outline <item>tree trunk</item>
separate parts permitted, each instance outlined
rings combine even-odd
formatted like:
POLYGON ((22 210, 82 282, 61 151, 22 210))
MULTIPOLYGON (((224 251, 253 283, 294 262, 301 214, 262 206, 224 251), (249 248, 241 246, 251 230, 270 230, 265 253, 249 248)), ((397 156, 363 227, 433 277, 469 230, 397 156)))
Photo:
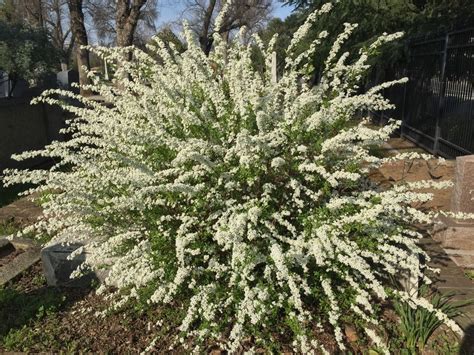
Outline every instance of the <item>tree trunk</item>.
POLYGON ((68 4, 70 13, 71 27, 76 45, 76 51, 78 68, 80 88, 80 94, 86 96, 91 95, 91 91, 82 88, 82 85, 90 84, 90 81, 87 77, 87 72, 81 67, 85 66, 88 70, 90 67, 89 58, 89 54, 87 50, 80 47, 88 44, 87 34, 84 23, 84 15, 82 9, 82 0, 68 0, 68 4))
POLYGON ((212 38, 210 38, 209 33, 210 24, 212 19, 212 15, 214 11, 216 3, 216 0, 210 0, 208 6, 204 15, 204 18, 202 27, 201 32, 199 36, 199 41, 202 49, 207 56, 209 54, 212 47, 212 38))
POLYGON ((51 29, 51 33, 53 44, 58 50, 59 54, 59 59, 61 70, 63 71, 67 70, 70 62, 72 48, 74 44, 74 38, 71 34, 71 38, 69 44, 66 44, 66 41, 71 32, 70 28, 64 33, 62 22, 63 16, 63 6, 62 0, 49 0, 51 1, 48 9, 49 15, 46 19, 46 22, 50 25, 51 29))
POLYGON ((116 22, 117 42, 117 46, 124 47, 133 45, 134 34, 137 26, 140 15, 141 8, 146 2, 146 0, 118 0, 117 3, 116 22))

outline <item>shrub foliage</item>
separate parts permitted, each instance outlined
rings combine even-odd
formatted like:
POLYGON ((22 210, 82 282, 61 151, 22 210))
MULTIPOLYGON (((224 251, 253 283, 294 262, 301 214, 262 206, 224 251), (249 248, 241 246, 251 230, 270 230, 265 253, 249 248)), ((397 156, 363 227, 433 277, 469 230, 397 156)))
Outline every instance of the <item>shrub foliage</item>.
POLYGON ((410 225, 428 222, 431 217, 411 207, 413 202, 429 200, 429 194, 410 191, 429 184, 400 184, 383 192, 367 178, 369 170, 388 160, 370 155, 371 147, 387 139, 398 123, 375 129, 367 125, 368 121, 354 122, 356 114, 393 108, 381 94, 382 89, 398 82, 385 83, 361 94, 357 84, 368 68, 367 61, 384 43, 400 37, 400 33, 380 37, 349 63, 347 53, 339 53, 340 46, 357 26, 348 24, 337 38, 326 61, 321 84, 311 88, 304 79, 311 58, 328 33, 321 32, 308 51, 292 54, 319 15, 330 10, 330 4, 313 13, 295 34, 288 49, 284 75, 275 83, 270 74, 273 39, 267 49, 256 35, 249 44, 243 31, 230 45, 215 36, 215 48, 207 58, 189 28, 183 27, 188 49, 180 54, 157 38, 146 53, 136 49, 93 49, 102 57, 117 64, 117 85, 111 85, 94 77, 91 88, 112 104, 106 105, 62 91, 47 91, 38 100, 61 106, 77 115, 67 130, 72 138, 65 142, 54 142, 41 151, 20 154, 18 160, 41 154, 57 159, 50 171, 8 171, 7 183, 32 182, 49 198, 43 199, 44 217, 31 229, 54 236, 52 241, 82 241, 90 253, 86 267, 110 270, 101 292, 114 285, 117 307, 131 300, 179 308, 183 311, 177 343, 191 337, 195 346, 211 341, 233 352, 250 341, 256 346, 269 346, 283 334, 290 337, 295 348, 303 352, 324 350, 317 334, 331 329, 341 351, 347 347, 342 324, 349 323, 375 347, 388 352, 381 320, 381 304, 394 299, 428 309, 457 332, 460 328, 423 298, 407 294, 392 281, 404 277, 428 281, 425 261, 430 259, 416 244, 421 235, 410 225), (256 46, 266 58, 266 70, 257 72, 250 58, 256 46), (123 62, 123 51, 133 51, 134 62, 123 62), (67 96, 82 102, 81 108, 67 103, 67 96))

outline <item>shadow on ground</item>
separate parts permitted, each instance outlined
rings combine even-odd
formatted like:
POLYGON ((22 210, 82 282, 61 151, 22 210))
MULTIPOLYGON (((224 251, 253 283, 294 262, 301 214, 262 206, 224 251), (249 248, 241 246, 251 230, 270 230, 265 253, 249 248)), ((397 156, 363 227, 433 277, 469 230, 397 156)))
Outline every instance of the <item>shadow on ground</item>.
POLYGON ((459 353, 461 355, 470 355, 474 354, 474 324, 469 325, 465 330, 465 334, 461 342, 459 353))
POLYGON ((44 278, 39 271, 41 267, 40 263, 36 263, 26 275, 21 275, 0 288, 0 341, 12 331, 30 325, 34 322, 59 311, 64 311, 70 308, 74 304, 85 297, 90 291, 90 289, 66 289, 47 286, 44 278))

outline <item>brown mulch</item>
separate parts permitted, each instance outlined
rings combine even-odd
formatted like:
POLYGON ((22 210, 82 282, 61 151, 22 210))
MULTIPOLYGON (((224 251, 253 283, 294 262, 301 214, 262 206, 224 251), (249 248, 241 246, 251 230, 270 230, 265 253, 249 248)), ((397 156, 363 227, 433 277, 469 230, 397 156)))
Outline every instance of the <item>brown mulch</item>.
MULTIPOLYGON (((185 354, 191 352, 179 346, 173 350, 169 350, 179 332, 175 325, 167 324, 160 326, 155 325, 164 309, 157 308, 142 312, 127 309, 123 312, 111 312, 104 316, 95 314, 106 309, 108 302, 101 295, 97 295, 92 289, 64 288, 56 288, 48 287, 44 280, 38 283, 38 278, 42 276, 41 263, 39 262, 6 285, 26 295, 41 297, 46 290, 53 290, 62 296, 64 300, 58 310, 51 316, 47 316, 38 320, 32 320, 32 324, 26 324, 29 328, 44 334, 48 334, 47 341, 43 341, 44 337, 38 336, 38 341, 28 344, 27 349, 23 348, 13 349, 4 347, 0 339, 0 354, 8 350, 35 352, 65 352, 122 353, 138 353, 147 348, 155 337, 159 338, 153 349, 153 353, 185 354)), ((326 332, 318 333, 319 343, 327 348, 336 351, 336 345, 331 332, 328 328, 326 332)), ((210 353, 216 355, 225 353, 213 344, 208 344, 205 353, 210 353)), ((291 354, 291 347, 289 342, 287 346, 283 346, 284 353, 291 354)), ((276 338, 282 338, 283 345, 288 340, 285 335, 275 334, 276 338)), ((250 338, 246 347, 250 348, 253 344, 250 338)), ((358 343, 353 343, 354 349, 359 349, 358 343)), ((264 349, 255 349, 259 352, 265 353, 264 349)), ((18 309, 11 309, 12 313, 17 313, 18 309)), ((192 350, 192 342, 187 342, 192 350)))
POLYGON ((42 214, 42 209, 38 204, 32 200, 38 196, 36 195, 31 195, 33 196, 23 197, 6 206, 0 208, 0 225, 10 225, 17 228, 22 228, 35 223, 42 214))

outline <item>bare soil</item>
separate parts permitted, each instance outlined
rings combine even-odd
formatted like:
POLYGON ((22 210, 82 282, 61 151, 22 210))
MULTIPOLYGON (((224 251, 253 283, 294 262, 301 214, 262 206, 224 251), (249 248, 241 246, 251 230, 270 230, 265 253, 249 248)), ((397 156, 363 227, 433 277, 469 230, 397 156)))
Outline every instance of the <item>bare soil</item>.
POLYGON ((17 257, 19 255, 25 251, 21 249, 16 249, 12 244, 8 244, 2 248, 0 248, 0 267, 1 267, 7 264, 17 257))

